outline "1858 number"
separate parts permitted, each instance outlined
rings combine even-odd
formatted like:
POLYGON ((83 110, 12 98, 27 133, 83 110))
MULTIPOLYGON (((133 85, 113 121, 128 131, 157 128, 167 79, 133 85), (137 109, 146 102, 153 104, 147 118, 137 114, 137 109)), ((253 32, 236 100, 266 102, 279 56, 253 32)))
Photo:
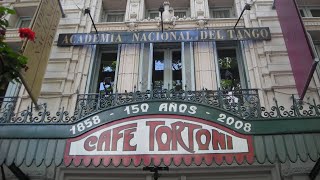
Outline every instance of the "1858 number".
POLYGON ((70 130, 73 133, 71 134, 76 134, 77 132, 81 132, 85 130, 87 128, 89 128, 100 123, 101 121, 99 117, 100 116, 94 116, 91 118, 87 119, 82 122, 80 122, 72 126, 70 130))

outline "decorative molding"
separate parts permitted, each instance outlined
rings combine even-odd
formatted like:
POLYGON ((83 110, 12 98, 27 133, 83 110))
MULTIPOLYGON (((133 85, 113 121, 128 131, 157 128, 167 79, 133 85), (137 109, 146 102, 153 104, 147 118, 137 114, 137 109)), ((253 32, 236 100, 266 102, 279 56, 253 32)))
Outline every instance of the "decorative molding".
POLYGON ((197 22, 197 26, 198 25, 200 29, 204 29, 205 28, 207 24, 207 20, 201 19, 200 18, 197 22))
POLYGON ((129 29, 129 31, 137 31, 138 23, 134 22, 128 22, 130 23, 126 23, 126 25, 129 29))

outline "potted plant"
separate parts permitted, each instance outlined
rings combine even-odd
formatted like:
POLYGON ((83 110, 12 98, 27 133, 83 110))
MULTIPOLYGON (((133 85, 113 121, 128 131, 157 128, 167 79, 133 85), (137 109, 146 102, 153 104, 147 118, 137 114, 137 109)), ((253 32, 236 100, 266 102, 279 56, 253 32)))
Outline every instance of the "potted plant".
MULTIPOLYGON (((6 88, 7 84, 13 80, 17 81, 15 82, 20 82, 19 78, 20 76, 20 71, 22 70, 27 71, 28 68, 26 64, 27 64, 27 57, 26 57, 22 55, 22 51, 17 51, 12 48, 5 42, 4 41, 7 27, 9 26, 9 22, 5 18, 6 15, 15 13, 14 10, 4 7, 0 6, 0 89, 2 89, 6 88)), ((19 31, 19 36, 27 41, 29 40, 34 41, 35 35, 35 34, 31 29, 27 28, 20 28, 19 31)))

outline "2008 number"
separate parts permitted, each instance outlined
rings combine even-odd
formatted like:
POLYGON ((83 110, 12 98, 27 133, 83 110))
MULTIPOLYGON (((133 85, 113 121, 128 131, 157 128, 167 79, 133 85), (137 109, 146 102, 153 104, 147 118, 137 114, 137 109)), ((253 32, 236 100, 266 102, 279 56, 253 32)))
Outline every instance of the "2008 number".
POLYGON ((87 128, 89 128, 100 123, 101 121, 99 117, 100 116, 94 116, 94 117, 84 120, 84 121, 72 126, 70 130, 73 133, 71 134, 76 134, 76 132, 81 132, 85 130, 87 128))
POLYGON ((228 117, 224 114, 220 114, 218 119, 217 120, 217 121, 222 122, 230 126, 235 125, 233 126, 237 129, 241 129, 242 127, 245 132, 250 132, 251 130, 251 124, 249 123, 243 123, 242 121, 238 120, 234 121, 236 120, 232 117, 228 117))

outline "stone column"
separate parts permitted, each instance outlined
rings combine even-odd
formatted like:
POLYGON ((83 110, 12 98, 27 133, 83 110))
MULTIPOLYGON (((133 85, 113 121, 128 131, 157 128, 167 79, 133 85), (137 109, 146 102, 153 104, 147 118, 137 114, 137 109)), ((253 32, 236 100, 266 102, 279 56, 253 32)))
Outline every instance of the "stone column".
POLYGON ((212 43, 210 42, 196 42, 198 43, 194 43, 194 58, 195 62, 196 90, 200 90, 203 88, 210 90, 217 90, 217 75, 215 65, 215 61, 214 48, 212 43))
POLYGON ((209 9, 208 0, 190 0, 191 16, 193 18, 201 19, 205 18, 209 18, 209 9))
POLYGON ((126 91, 130 92, 134 91, 134 87, 137 87, 138 83, 139 67, 139 57, 140 45, 138 44, 123 44, 125 45, 121 45, 121 49, 118 73, 118 77, 116 86, 118 91, 118 92, 122 93, 126 91))

